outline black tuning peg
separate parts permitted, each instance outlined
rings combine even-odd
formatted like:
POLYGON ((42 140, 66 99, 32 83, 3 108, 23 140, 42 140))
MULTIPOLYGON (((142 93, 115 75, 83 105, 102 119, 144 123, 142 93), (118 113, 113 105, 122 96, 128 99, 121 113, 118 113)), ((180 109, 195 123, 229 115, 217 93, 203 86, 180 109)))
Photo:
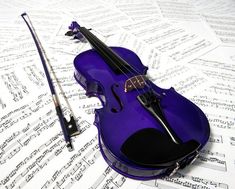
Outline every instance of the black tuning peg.
POLYGON ((75 33, 71 30, 68 31, 64 34, 67 36, 73 36, 74 34, 75 33))

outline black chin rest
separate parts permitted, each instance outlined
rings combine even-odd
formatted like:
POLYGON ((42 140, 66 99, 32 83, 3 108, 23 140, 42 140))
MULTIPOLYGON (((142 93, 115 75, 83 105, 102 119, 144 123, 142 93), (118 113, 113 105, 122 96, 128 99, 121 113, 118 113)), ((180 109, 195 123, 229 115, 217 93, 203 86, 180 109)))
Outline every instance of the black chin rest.
POLYGON ((168 136, 161 132, 152 128, 148 128, 138 131, 129 137, 124 143, 121 148, 121 152, 131 161, 137 164, 144 166, 154 167, 169 166, 174 165, 177 161, 194 152, 198 149, 200 145, 197 141, 193 140, 183 143, 177 144, 172 141, 168 136))

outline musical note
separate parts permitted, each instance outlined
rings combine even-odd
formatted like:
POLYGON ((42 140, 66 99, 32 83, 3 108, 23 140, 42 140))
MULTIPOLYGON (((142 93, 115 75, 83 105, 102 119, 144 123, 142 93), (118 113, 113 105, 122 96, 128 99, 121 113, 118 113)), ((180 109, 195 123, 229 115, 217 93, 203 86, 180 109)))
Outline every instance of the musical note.
POLYGON ((6 105, 0 97, 0 105, 1 109, 3 109, 7 106, 6 105))
POLYGON ((214 134, 210 136, 209 141, 209 142, 216 143, 223 143, 223 136, 222 135, 218 135, 214 134))
MULTIPOLYGON (((142 189, 211 188, 228 189, 234 188, 234 175, 235 161, 233 157, 234 153, 234 131, 235 127, 234 110, 235 81, 234 74, 234 2, 229 0, 199 1, 157 1, 149 0, 141 1, 111 0, 75 2, 76 1, 40 1, 40 5, 34 1, 0 1, 1 14, 0 19, 0 85, 1 89, 0 100, 0 188, 82 188, 87 189, 116 188, 126 189, 135 188, 142 189), (149 67, 148 76, 156 83, 166 88, 172 84, 176 90, 194 100, 205 111, 210 123, 211 133, 208 145, 200 154, 199 158, 184 172, 180 171, 175 177, 141 182, 128 179, 115 173, 103 160, 97 146, 96 129, 92 124, 92 116, 94 109, 100 107, 99 102, 87 98, 84 91, 76 82, 73 77, 74 72, 72 63, 75 55, 90 48, 89 44, 84 42, 72 43, 63 36, 69 22, 77 18, 110 46, 119 45, 131 49, 138 54, 144 65, 149 67), (81 126, 81 135, 74 139, 75 151, 71 153, 66 153, 62 134, 52 106, 52 100, 44 83, 44 77, 33 42, 24 25, 18 17, 21 12, 30 9, 30 14, 50 60, 52 64, 53 71, 57 76, 64 90, 65 95, 76 112, 77 120, 81 126), (218 47, 218 40, 214 37, 214 33, 224 45, 218 47), (204 25, 209 24, 210 29, 205 29, 204 25)), ((64 108, 66 116, 68 110, 64 108)))
POLYGON ((235 137, 229 137, 230 141, 230 144, 233 146, 235 146, 235 137))

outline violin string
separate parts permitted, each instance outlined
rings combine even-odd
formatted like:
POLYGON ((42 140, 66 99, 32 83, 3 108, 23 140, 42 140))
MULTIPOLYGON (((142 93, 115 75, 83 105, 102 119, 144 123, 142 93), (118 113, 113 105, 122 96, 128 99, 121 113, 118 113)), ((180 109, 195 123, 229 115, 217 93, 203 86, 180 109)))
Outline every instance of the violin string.
MULTIPOLYGON (((129 76, 124 72, 126 71, 122 70, 121 66, 120 68, 118 64, 115 64, 115 65, 123 74, 124 75, 129 79, 129 76)), ((97 39, 92 36, 94 35, 90 35, 87 31, 86 35, 87 34, 92 41, 93 39, 93 43, 97 43, 95 42, 96 40, 97 39)), ((131 79, 130 81, 138 93, 140 95, 141 95, 140 91, 138 89, 132 81, 131 79)), ((99 43, 99 46, 96 46, 96 50, 99 51, 106 51, 104 50, 99 48, 101 47, 99 43)), ((125 68, 129 70, 127 71, 131 71, 127 68, 125 68)), ((133 76, 136 76, 134 74, 133 72, 133 76)), ((145 100, 147 100, 146 98, 145 100)))
MULTIPOLYGON (((128 64, 132 70, 141 76, 142 80, 146 81, 145 80, 145 78, 144 78, 142 73, 141 73, 134 67, 128 64)), ((115 55, 120 57, 120 59, 122 59, 125 63, 126 61, 121 58, 118 54, 113 51, 113 52, 115 55)), ((144 83, 148 84, 146 85, 152 89, 152 87, 146 82, 144 83)), ((127 67, 124 69, 126 69, 130 72, 132 71, 127 67)), ((123 70, 119 67, 117 66, 119 65, 116 65, 121 72, 123 70)), ((106 46, 106 44, 104 44, 101 40, 102 45, 106 46)), ((93 36, 97 38, 95 35, 93 36)), ((97 30, 92 29, 95 31, 97 30)), ((148 77, 146 76, 145 76, 146 78, 148 77)), ((140 81, 138 80, 137 80, 138 82, 140 81)), ((97 33, 99 33, 98 31, 97 33)))
MULTIPOLYGON (((98 41, 101 43, 97 44, 97 49, 101 50, 100 49, 101 45, 105 46, 102 48, 108 48, 107 46, 94 35, 91 33, 90 35, 90 32, 86 32, 86 33, 93 42, 94 43, 96 44, 96 41, 98 41)), ((129 77, 121 67, 120 68, 118 64, 115 64, 115 65, 123 74, 124 75, 129 79, 129 77)), ((139 96, 140 94, 141 96, 141 92, 135 85, 132 81, 130 78, 130 80, 131 84, 133 85, 139 96)), ((145 96, 144 94, 143 97, 146 102, 147 101, 149 100, 145 97, 145 96)), ((144 92, 148 90, 147 89, 143 89, 144 92)), ((136 73, 139 74, 141 74, 137 71, 136 69, 136 73)), ((135 75, 135 73, 131 73, 133 74, 134 77, 135 75)), ((127 71, 131 71, 127 68, 125 68, 129 70, 127 71)), ((119 56, 116 54, 115 52, 116 56, 119 56)), ((88 38, 87 40, 89 41, 88 38)), ((122 59, 121 56, 120 58, 122 59)))
MULTIPOLYGON (((172 141, 176 143, 180 143, 181 141, 177 135, 173 133, 175 132, 174 131, 166 125, 162 119, 160 117, 159 121, 160 123, 166 131, 166 132, 172 140, 172 141)), ((90 39, 94 41, 92 42, 98 43, 100 41, 98 38, 91 33, 91 35, 89 35, 90 32, 86 32, 88 33, 90 39), (98 42, 96 42, 96 40, 97 38, 99 40, 97 40, 98 42)), ((97 43, 98 47, 98 50, 104 51, 106 50, 102 48, 108 48, 110 47, 107 47, 101 40, 101 45, 99 46, 97 43), (101 49, 99 49, 100 46, 101 49), (102 46, 103 44, 103 47, 102 46)), ((114 65, 128 78, 128 76, 122 68, 117 64, 114 65)), ((132 84, 133 84, 139 95, 140 95, 140 90, 137 88, 136 88, 134 83, 130 80, 132 84)), ((135 71, 135 72, 141 74, 135 69, 133 68, 135 67, 130 66, 131 69, 135 71)), ((147 98, 144 94, 143 97, 147 102, 148 100, 147 98)), ((124 68, 130 70, 129 69, 128 67, 126 68, 126 67, 124 68)), ((143 89, 143 91, 146 91, 146 89, 143 89)), ((117 55, 115 56, 120 56, 118 55, 114 52, 117 55)), ((152 89, 151 85, 150 88, 152 89)), ((135 74, 134 71, 133 74, 135 74)), ((125 61, 124 59, 123 61, 125 61)))
MULTIPOLYGON (((139 71, 129 64, 124 60, 115 52, 112 50, 111 50, 114 55, 115 53, 115 56, 119 57, 122 61, 129 65, 130 68, 137 73, 137 74, 142 75, 139 71)), ((96 36, 92 34, 91 36, 90 34, 90 38, 93 39, 94 39, 93 43, 94 42, 96 41, 94 40, 99 40, 96 36)), ((110 48, 106 46, 108 45, 106 45, 101 41, 100 40, 99 45, 102 45, 102 48, 110 48)), ((121 70, 119 71, 123 71, 124 73, 124 70, 123 70, 116 64, 114 65, 119 67, 117 68, 121 70)), ((126 69, 130 72, 132 71, 127 67, 124 68, 126 69)), ((89 36, 89 33, 88 34, 89 36)))
MULTIPOLYGON (((100 44, 99 45, 101 44, 106 47, 109 48, 109 47, 100 40, 92 33, 89 31, 91 29, 87 30, 84 26, 85 29, 89 32, 86 32, 87 35, 89 35, 89 38, 95 41, 92 42, 99 41, 100 44)), ((138 74, 141 75, 142 78, 145 82, 145 80, 142 75, 137 69, 132 66, 131 66, 127 63, 133 71, 134 71, 138 74)), ((129 77, 121 67, 119 67, 116 63, 115 66, 117 66, 117 67, 129 80, 129 77)), ((133 80, 130 80, 132 84, 138 92, 138 94, 140 94, 139 90, 135 87, 135 84, 131 81, 133 80)), ((112 51, 115 55, 119 57, 125 62, 127 61, 124 60, 118 55, 114 52, 112 51)), ((80 31, 82 33, 80 29, 78 28, 73 28, 77 30, 75 31, 80 31)), ((131 74, 131 71, 128 67, 126 68, 131 74)), ((149 86, 147 82, 144 83, 146 83, 148 87, 152 88, 153 87, 149 86)), ((92 30, 96 31, 98 34, 99 32, 93 29, 92 30)), ((132 72, 133 76, 135 76, 135 73, 133 73, 132 72)), ((87 36, 86 38, 83 34, 83 36, 89 41, 87 38, 87 36)), ((75 16, 74 18, 76 19, 75 16)))
MULTIPOLYGON (((90 35, 89 33, 91 32, 86 32, 86 33, 89 37, 92 41, 93 39, 93 43, 96 43, 97 40, 101 42, 100 44, 99 42, 99 46, 95 47, 101 51, 100 46, 102 49, 103 52, 104 51, 103 48, 108 48, 110 47, 108 47, 94 35, 92 34, 90 35), (101 46, 102 44, 104 46, 102 47, 101 46)), ((136 74, 133 72, 135 72, 140 75, 141 75, 142 78, 145 82, 148 87, 152 88, 144 79, 141 73, 136 69, 132 66, 130 65, 131 70, 127 67, 124 68, 127 69, 135 78, 136 74)), ((115 64, 115 65, 126 77, 127 78, 129 79, 130 78, 125 72, 118 64, 115 64)), ((135 85, 132 81, 131 78, 130 81, 140 96, 140 93, 141 95, 140 91, 135 85)), ((119 57, 125 62, 127 61, 124 60, 118 55, 114 52, 112 51, 115 55, 119 57)), ((143 89, 143 91, 146 91, 146 89, 143 89)), ((89 41, 88 38, 87 40, 89 41)), ((127 64, 129 65, 128 62, 127 64)), ((145 100, 147 100, 146 98, 145 100)), ((145 96, 144 97, 145 99, 145 96)))

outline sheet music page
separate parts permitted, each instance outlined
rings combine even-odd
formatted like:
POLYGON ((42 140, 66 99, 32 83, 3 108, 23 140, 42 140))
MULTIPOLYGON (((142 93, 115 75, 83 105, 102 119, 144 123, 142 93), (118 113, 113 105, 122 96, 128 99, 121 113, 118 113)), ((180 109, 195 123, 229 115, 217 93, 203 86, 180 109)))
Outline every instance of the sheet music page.
MULTIPOLYGON (((119 32, 121 29, 119 26, 120 24, 127 23, 132 21, 133 20, 116 8, 109 3, 106 4, 99 1, 96 2, 91 0, 89 1, 80 2, 79 11, 77 10, 77 6, 73 5, 77 3, 76 1, 71 1, 67 3, 63 4, 59 3, 60 4, 56 5, 58 9, 59 9, 65 13, 69 16, 74 20, 78 20, 82 23, 86 23, 86 27, 91 27, 93 28, 104 36, 108 36, 119 32)), ((52 9, 55 5, 51 5, 52 9)))
POLYGON ((130 18, 134 20, 139 20, 150 17, 161 17, 161 15, 159 7, 154 5, 150 3, 145 2, 143 3, 137 3, 139 2, 133 3, 133 2, 129 4, 126 2, 122 3, 124 4, 120 4, 120 3, 115 6, 116 7, 121 11, 127 15, 130 18))
POLYGON ((181 189, 194 188, 217 189, 231 189, 235 188, 234 178, 235 174, 235 80, 234 22, 235 18, 235 4, 233 0, 216 0, 212 1, 200 0, 195 1, 191 0, 156 0, 124 0, 98 0, 76 1, 54 0, 49 2, 45 0, 39 2, 34 0, 12 1, 2 0, 0 4, 0 90, 0 188, 10 189, 23 188, 39 188, 43 189, 52 188, 113 189, 181 189), (208 143, 200 152, 195 162, 184 169, 178 171, 174 176, 145 181, 139 181, 127 178, 119 174, 110 167, 101 155, 96 128, 93 124, 94 120, 94 110, 101 107, 100 101, 96 98, 87 98, 85 90, 75 81, 73 60, 78 54, 92 48, 86 41, 79 41, 64 35, 67 31, 71 21, 76 21, 83 26, 91 28, 91 32, 109 46, 119 46, 130 49, 138 55, 143 65, 148 67, 147 77, 158 86, 166 89, 171 87, 201 108, 209 120, 211 132, 208 143), (50 61, 51 66, 50 73, 56 75, 57 79, 51 78, 58 93, 65 117, 69 118, 70 111, 66 105, 63 95, 68 100, 74 112, 77 122, 81 129, 81 134, 72 138, 74 151, 68 152, 48 86, 44 71, 33 40, 23 20, 20 16, 24 12, 28 13, 50 61))
POLYGON ((202 0, 199 0, 195 1, 191 1, 191 2, 200 13, 205 14, 203 13, 208 14, 209 12, 209 14, 226 15, 226 14, 231 16, 235 14, 234 9, 235 9, 235 5, 233 0, 216 0, 212 1, 202 0))
POLYGON ((147 3, 152 3, 152 4, 156 1, 152 0, 144 0, 146 1, 140 0, 102 0, 103 2, 107 3, 111 4, 109 3, 116 4, 125 4, 125 3, 129 4, 133 4, 138 3, 138 4, 147 3))
POLYGON ((200 13, 193 5, 191 1, 185 0, 166 0, 168 1, 162 0, 157 0, 156 3, 159 7, 162 15, 163 17, 168 19, 172 21, 181 21, 196 22, 200 22, 202 18, 201 19, 200 13))
MULTIPOLYGON (((127 188, 131 187, 136 188, 139 183, 133 180, 127 179, 110 168, 104 160, 100 153, 98 144, 97 133, 97 129, 92 124, 92 119, 88 115, 93 113, 94 108, 100 107, 100 104, 87 103, 89 101, 85 96, 85 92, 75 81, 73 74, 74 70, 72 66, 74 55, 66 56, 54 55, 50 62, 55 64, 52 71, 57 75, 61 75, 56 79, 58 79, 65 92, 67 98, 78 113, 76 113, 79 125, 82 131, 78 138, 73 138, 76 150, 70 154, 66 148, 62 133, 51 98, 43 70, 37 53, 31 39, 25 36, 30 36, 29 31, 22 35, 24 31, 16 37, 22 42, 4 47, 2 59, 1 76, 1 86, 3 93, 1 93, 1 108, 4 108, 4 112, 1 112, 1 138, 0 142, 1 150, 1 170, 0 183, 1 187, 8 188, 45 188, 61 187, 70 188, 82 187, 95 189, 104 188, 127 188), (18 103, 12 103, 11 99, 18 101, 18 103), (13 52, 10 56, 8 52, 13 52), (22 51, 27 53, 22 55, 22 51), (84 103, 81 99, 86 99, 84 103)), ((55 25, 41 28, 40 37, 45 41, 50 38, 52 32, 47 33, 48 29, 55 27, 55 25)), ((38 20, 38 24, 47 25, 48 23, 45 13, 41 21, 36 12, 32 11, 35 16, 34 20, 38 20)), ((69 112, 64 109, 65 113, 69 112)), ((58 85, 54 86, 58 89, 58 85)))
MULTIPOLYGON (((14 23, 15 17, 16 15, 14 11, 7 10, 1 10, 0 21, 0 50, 1 52, 2 48, 13 40, 15 35, 19 32, 19 26, 15 25, 14 23), (10 31, 12 32, 9 32, 10 31)), ((6 6, 6 7, 8 6, 4 4, 3 5, 1 1, 0 3, 0 7, 6 6)))
POLYGON ((219 41, 212 35, 207 34, 209 38, 205 38, 195 33, 190 32, 186 28, 179 24, 172 24, 164 20, 149 18, 151 19, 144 20, 137 22, 128 24, 122 27, 133 34, 138 38, 144 41, 161 52, 166 54, 176 62, 184 63, 194 59, 194 58, 207 52, 213 49, 219 45, 219 41))
POLYGON ((119 43, 121 47, 127 48, 131 49, 134 53, 138 54, 139 57, 143 65, 148 66, 149 68, 149 72, 154 69, 157 69, 164 65, 165 67, 166 61, 169 65, 170 63, 170 58, 164 54, 162 53, 161 53, 152 47, 150 46, 145 42, 141 40, 140 40, 135 36, 125 31, 123 31, 119 34, 113 35, 108 37, 105 42, 109 45, 111 46, 115 46, 115 43, 119 43))
POLYGON ((7 108, 13 107, 14 105, 19 103, 20 101, 24 101, 31 97, 33 95, 37 94, 38 89, 39 90, 43 90, 45 89, 44 76, 44 72, 43 72, 34 64, 30 64, 26 66, 16 66, 15 68, 11 69, 4 70, 4 69, 0 70, 0 79, 1 77, 0 83, 1 87, 0 102, 0 108, 1 110, 7 108))
POLYGON ((208 23, 211 28, 219 38, 225 45, 235 45, 235 15, 231 16, 232 15, 224 15, 208 14, 204 14, 203 17, 204 17, 206 22, 208 23))
MULTIPOLYGON (((167 177, 155 180, 142 182, 138 189, 151 189, 156 188, 163 189, 167 188, 172 189, 178 188, 182 189, 189 188, 212 188, 229 189, 235 187, 234 180, 231 176, 235 174, 235 159, 235 152, 234 143, 235 127, 234 114, 235 110, 234 106, 235 102, 234 96, 235 92, 234 63, 234 50, 232 47, 222 46, 188 63, 193 71, 188 72, 190 74, 195 73, 195 76, 199 77, 198 73, 204 73, 197 80, 200 84, 200 80, 205 83, 199 88, 196 86, 187 90, 187 86, 182 87, 187 91, 185 92, 176 87, 183 83, 180 79, 187 78, 187 68, 180 68, 179 66, 162 72, 166 75, 156 74, 156 80, 159 83, 166 83, 170 81, 178 91, 186 96, 201 108, 206 114, 210 124, 211 133, 208 144, 200 151, 199 158, 190 166, 183 170, 178 171, 176 175, 171 178, 167 177)), ((193 83, 192 78, 189 82, 193 83)))
POLYGON ((57 188, 61 187, 68 188, 73 188, 80 187, 96 189, 97 188, 126 188, 131 187, 135 188, 138 184, 136 181, 125 178, 109 168, 101 156, 98 145, 97 130, 91 123, 91 117, 79 110, 78 124, 80 125, 82 134, 74 138, 74 142, 75 150, 71 153, 67 150, 56 114, 53 107, 52 98, 46 93, 41 93, 32 100, 27 103, 14 108, 9 111, 4 111, 4 114, 1 113, 0 142, 0 147, 1 151, 0 155, 1 159, 0 163, 1 165, 0 186, 6 188, 31 188, 36 186, 38 188, 57 188))
POLYGON ((98 31, 103 34, 101 35, 107 36, 112 34, 117 33, 120 31, 119 25, 125 23, 131 22, 131 19, 123 13, 116 9, 112 6, 107 5, 100 5, 98 6, 94 4, 91 6, 86 6, 78 11, 70 11, 75 18, 80 20, 88 24, 97 31, 98 31))

